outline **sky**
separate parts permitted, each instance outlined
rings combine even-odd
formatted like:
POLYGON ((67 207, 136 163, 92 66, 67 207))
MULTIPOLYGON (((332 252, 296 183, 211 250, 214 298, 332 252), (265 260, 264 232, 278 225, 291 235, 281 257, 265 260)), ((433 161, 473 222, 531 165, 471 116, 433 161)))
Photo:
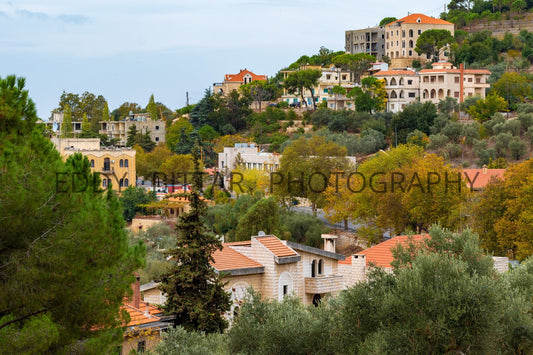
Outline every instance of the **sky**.
POLYGON ((86 91, 106 97, 111 111, 125 102, 135 102, 145 107, 151 95, 173 110, 185 106, 188 91, 190 103, 198 102, 214 82, 222 82, 225 74, 237 73, 245 68, 257 74, 273 75, 302 56, 316 54, 321 46, 337 51, 344 50, 345 31, 375 26, 385 17, 401 18, 411 13, 423 13, 437 18, 448 1, 434 0, 382 0, 360 1, 330 0, 326 1, 308 0, 88 0, 0 0, 0 78, 12 74, 26 78, 26 87, 37 108, 39 117, 46 120, 57 106, 63 91, 81 94, 86 91))

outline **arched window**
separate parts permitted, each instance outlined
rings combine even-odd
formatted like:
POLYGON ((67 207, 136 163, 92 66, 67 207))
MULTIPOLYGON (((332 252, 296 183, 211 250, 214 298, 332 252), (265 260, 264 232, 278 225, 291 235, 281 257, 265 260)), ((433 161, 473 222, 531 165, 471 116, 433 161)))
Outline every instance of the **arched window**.
POLYGON ((128 178, 125 178, 124 181, 124 186, 127 187, 129 186, 129 182, 128 178))
POLYGON ((93 168, 95 167, 95 163, 93 159, 90 161, 90 167, 93 168))
POLYGON ((409 37, 413 37, 413 30, 411 30, 413 29, 409 30, 409 37))
POLYGON ((123 187, 124 185, 124 180, 122 179, 120 179, 119 184, 120 187, 123 187))
POLYGON ((125 159, 124 164, 125 167, 129 167, 129 163, 128 159, 125 159))
POLYGON ((107 171, 111 170, 110 165, 110 160, 109 158, 105 158, 104 161, 104 165, 103 170, 107 171))
POLYGON ((388 84, 387 79, 386 78, 383 79, 384 81, 386 87, 388 84))
POLYGON ((399 98, 404 98, 404 92, 405 91, 401 90, 399 96, 399 98))
POLYGON ((322 275, 324 272, 324 260, 322 259, 320 259, 318 263, 318 275, 322 275))
POLYGON ((400 86, 404 85, 404 81, 403 78, 400 78, 399 83, 400 86))
POLYGON ((397 97, 397 95, 395 91, 393 90, 391 93, 391 99, 396 99, 397 97))
POLYGON ((395 78, 392 78, 390 82, 390 85, 393 86, 397 85, 397 82, 395 78))
POLYGON ((409 48, 413 48, 413 46, 414 44, 412 40, 410 40, 409 43, 409 48))
POLYGON ((287 270, 280 275, 279 282, 279 292, 278 296, 279 301, 282 301, 285 296, 290 295, 293 291, 293 279, 291 275, 287 270))
POLYGON ((120 159, 119 163, 119 167, 124 167, 124 163, 123 159, 120 159))
POLYGON ((311 277, 316 277, 316 272, 317 264, 316 260, 313 260, 311 264, 311 277))
POLYGON ((103 179, 102 184, 103 187, 107 187, 107 179, 103 179))
POLYGON ((436 92, 433 88, 430 93, 430 98, 436 98, 436 92))

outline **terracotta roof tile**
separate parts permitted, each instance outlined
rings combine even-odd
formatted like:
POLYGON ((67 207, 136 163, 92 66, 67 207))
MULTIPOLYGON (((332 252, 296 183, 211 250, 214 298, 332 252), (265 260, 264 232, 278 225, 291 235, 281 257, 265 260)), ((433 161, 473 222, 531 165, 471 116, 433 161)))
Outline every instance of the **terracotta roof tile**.
POLYGON ((263 237, 257 237, 255 238, 275 255, 275 256, 280 257, 297 256, 298 254, 293 250, 282 243, 277 237, 273 236, 267 236, 263 237))
POLYGON ((380 71, 373 75, 375 76, 379 76, 396 75, 416 75, 416 72, 408 70, 391 70, 387 71, 380 71))
POLYGON ((246 74, 250 74, 252 78, 252 81, 258 80, 262 81, 266 81, 268 76, 264 75, 257 75, 253 73, 248 70, 244 69, 245 70, 241 70, 238 74, 226 74, 225 76, 225 80, 229 82, 244 82, 244 77, 246 74))
POLYGON ((352 265, 352 256, 350 256, 352 255, 348 256, 343 260, 339 260, 338 263, 339 265, 343 264, 341 265, 352 265))
POLYGON ((212 264, 216 270, 221 271, 225 271, 239 269, 243 269, 261 267, 264 266, 240 253, 230 247, 230 245, 225 243, 222 250, 216 250, 213 255, 214 261, 212 264))
POLYGON ((483 188, 494 179, 504 180, 504 174, 507 169, 463 169, 463 176, 465 179, 468 187, 470 188, 470 184, 469 180, 473 182, 473 189, 481 189, 483 188))
POLYGON ((394 24, 399 23, 418 24, 416 23, 425 24, 436 24, 449 25, 453 25, 453 24, 447 21, 441 19, 430 17, 426 15, 422 14, 417 14, 415 13, 388 24, 385 26, 390 26, 394 24), (420 18, 420 22, 418 21, 420 18))
POLYGON ((138 309, 132 306, 126 301, 123 307, 128 313, 130 317, 130 320, 127 325, 128 327, 132 326, 136 326, 159 321, 162 314, 162 311, 150 304, 146 302, 140 301, 140 308, 138 309))
POLYGON ((411 237, 413 241, 417 242, 421 241, 426 238, 429 238, 429 235, 414 235, 412 236, 400 236, 394 237, 386 241, 376 245, 363 251, 357 254, 365 255, 367 265, 371 264, 381 267, 391 267, 390 263, 394 260, 391 249, 392 250, 397 244, 407 245, 411 237))

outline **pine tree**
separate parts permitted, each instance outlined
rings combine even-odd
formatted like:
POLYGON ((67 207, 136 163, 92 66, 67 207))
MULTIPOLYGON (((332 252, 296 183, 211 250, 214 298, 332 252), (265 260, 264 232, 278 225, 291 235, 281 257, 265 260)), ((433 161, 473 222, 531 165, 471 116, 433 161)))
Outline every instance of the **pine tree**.
POLYGON ((160 288, 167 296, 167 301, 163 309, 169 314, 175 316, 174 326, 180 325, 189 330, 197 330, 209 333, 222 331, 227 327, 227 323, 222 314, 229 310, 230 302, 229 294, 223 288, 223 284, 219 276, 211 265, 214 251, 222 249, 222 244, 211 231, 207 229, 202 220, 206 213, 207 207, 200 194, 202 186, 202 179, 197 154, 195 151, 194 159, 195 171, 193 185, 193 189, 190 194, 186 194, 190 201, 191 212, 181 215, 176 226, 177 236, 176 247, 167 254, 173 258, 174 264, 160 279, 161 284, 160 288))
POLYGON ((138 132, 136 126, 137 125, 133 125, 128 129, 127 138, 126 147, 132 147, 136 144, 137 144, 139 139, 138 136, 138 132))
POLYGON ((61 127, 61 134, 62 138, 68 138, 71 136, 72 132, 72 111, 69 105, 67 104, 64 109, 63 112, 63 121, 61 127))
POLYGON ((123 337, 120 308, 132 282, 132 271, 141 266, 139 256, 142 248, 129 248, 120 204, 112 192, 105 194, 99 189, 100 181, 97 175, 91 173, 89 161, 80 154, 72 155, 65 164, 53 145, 43 134, 44 127, 35 123, 37 119, 35 109, 25 90, 12 85, 14 79, 0 80, 0 181, 0 285, 0 353, 108 353, 123 337))
POLYGON ((110 117, 108 104, 106 100, 103 110, 102 117, 103 122, 104 121, 110 121, 110 117))
POLYGON ((157 106, 155 102, 154 96, 153 93, 150 97, 148 105, 146 107, 146 111, 149 113, 152 120, 159 120, 157 106))

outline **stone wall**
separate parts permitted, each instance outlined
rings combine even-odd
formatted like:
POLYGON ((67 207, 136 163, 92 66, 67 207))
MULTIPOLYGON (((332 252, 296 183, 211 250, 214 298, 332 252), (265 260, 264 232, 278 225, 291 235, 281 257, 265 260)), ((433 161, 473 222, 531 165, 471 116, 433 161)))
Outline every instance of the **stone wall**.
POLYGON ((478 21, 473 22, 459 29, 469 32, 478 32, 486 30, 491 31, 493 35, 499 38, 503 38, 506 32, 510 32, 514 35, 518 35, 522 29, 528 30, 529 32, 533 32, 533 13, 527 13, 522 15, 512 14, 508 14, 508 18, 506 18, 505 14, 502 20, 498 21, 482 19, 478 21))

